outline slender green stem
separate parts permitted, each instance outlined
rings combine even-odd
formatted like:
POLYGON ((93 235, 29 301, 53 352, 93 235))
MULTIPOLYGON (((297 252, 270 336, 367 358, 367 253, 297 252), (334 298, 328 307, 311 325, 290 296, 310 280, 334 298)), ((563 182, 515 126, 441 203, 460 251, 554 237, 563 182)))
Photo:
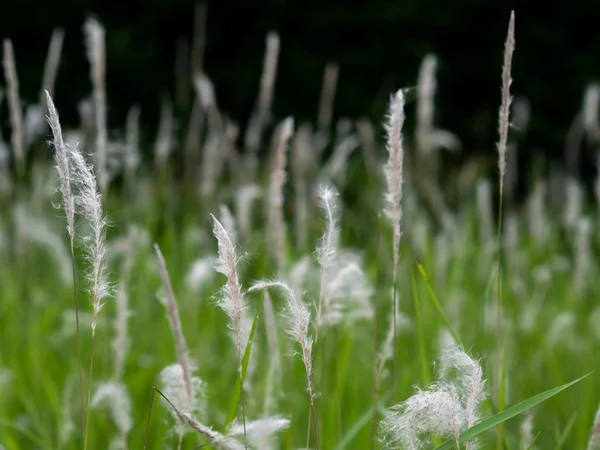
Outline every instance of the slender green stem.
POLYGON ((88 385, 87 399, 86 418, 85 428, 84 443, 84 450, 87 450, 87 447, 89 435, 90 411, 93 374, 94 353, 95 349, 95 329, 92 332, 91 350, 90 363, 90 367, 88 385))
POLYGON ((246 421, 244 396, 243 383, 242 365, 241 348, 238 351, 239 366, 240 388, 240 404, 242 416, 243 429, 244 437, 244 446, 245 450, 247 450, 247 442, 246 421))
POLYGON ((70 238, 70 246, 72 265, 73 289, 75 307, 76 329, 77 351, 79 383, 80 405, 81 414, 82 430, 85 430, 85 412, 83 396, 82 368, 81 351, 80 331, 79 324, 79 307, 77 287, 76 266, 74 251, 74 243, 72 238, 70 238))
MULTIPOLYGON (((497 331, 496 336, 497 366, 497 378, 498 404, 499 412, 502 412, 504 408, 504 390, 502 385, 504 381, 504 361, 501 340, 502 327, 501 314, 501 240, 502 226, 503 204, 503 179, 500 180, 499 203, 498 221, 497 242, 497 265, 496 304, 496 327, 497 331)), ((501 450, 503 447, 503 423, 498 426, 498 449, 501 450)))
POLYGON ((378 214, 376 245, 376 264, 375 287, 375 291, 373 303, 373 350, 372 375, 372 390, 371 419, 371 450, 375 450, 375 444, 376 428, 377 424, 376 420, 377 414, 377 401, 379 386, 379 372, 377 368, 377 348, 378 316, 379 282, 379 274, 380 272, 379 261, 381 222, 381 214, 378 214))

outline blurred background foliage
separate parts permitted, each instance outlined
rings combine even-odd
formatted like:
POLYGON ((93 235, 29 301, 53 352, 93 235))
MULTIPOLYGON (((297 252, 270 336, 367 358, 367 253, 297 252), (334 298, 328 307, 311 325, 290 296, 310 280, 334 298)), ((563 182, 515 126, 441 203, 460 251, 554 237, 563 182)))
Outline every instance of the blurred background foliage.
MULTIPOLYGON (((259 85, 266 34, 273 29, 281 34, 281 49, 273 108, 276 120, 291 114, 298 120, 315 120, 325 64, 330 61, 339 62, 340 72, 334 115, 355 118, 366 116, 380 124, 391 92, 400 87, 415 86, 421 59, 430 52, 438 56, 436 124, 459 135, 464 149, 459 158, 478 153, 491 154, 496 137, 503 46, 510 9, 516 9, 516 50, 513 63, 513 94, 530 100, 531 118, 520 157, 526 168, 533 155, 546 154, 561 162, 567 131, 582 102, 585 85, 600 78, 600 35, 596 32, 600 17, 600 4, 576 0, 554 7, 525 1, 517 5, 505 1, 373 0, 369 1, 321 0, 286 1, 282 0, 208 0, 204 70, 215 83, 219 106, 243 127, 251 113, 259 85)), ((154 138, 161 94, 175 95, 176 48, 190 47, 193 38, 194 0, 130 0, 123 2, 56 0, 48 3, 35 0, 4 0, 0 22, 3 37, 10 37, 14 44, 22 98, 27 103, 37 100, 48 42, 53 27, 61 26, 67 31, 55 95, 64 123, 77 124, 77 103, 91 91, 81 25, 92 13, 106 26, 107 80, 110 129, 122 129, 128 107, 137 102, 142 105, 142 123, 148 139, 154 138)), ((178 112, 181 128, 185 127, 193 94, 191 87, 187 97, 180 97, 178 112)), ((589 167, 596 157, 592 151, 582 157, 582 167, 589 167)), ((0 117, 4 127, 8 122, 5 103, 0 117)))

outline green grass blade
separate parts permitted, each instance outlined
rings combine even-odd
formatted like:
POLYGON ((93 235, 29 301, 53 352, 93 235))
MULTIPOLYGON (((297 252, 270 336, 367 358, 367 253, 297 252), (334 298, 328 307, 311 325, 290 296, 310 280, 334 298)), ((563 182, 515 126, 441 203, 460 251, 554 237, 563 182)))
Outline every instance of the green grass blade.
MULTIPOLYGON (((362 429, 369 423, 372 416, 372 412, 370 408, 364 412, 364 414, 359 417, 345 434, 341 442, 336 445, 333 450, 343 450, 353 443, 355 438, 362 429)), ((379 411, 385 413, 387 410, 384 405, 391 397, 388 393, 377 406, 379 411)))
POLYGON ((444 324, 450 333, 457 344, 462 343, 457 333, 453 328, 446 316, 433 289, 428 276, 423 266, 417 261, 417 267, 420 274, 426 284, 430 299, 434 308, 442 320, 444 324))
POLYGON ((423 326, 420 313, 420 304, 417 284, 414 269, 411 274, 412 276, 412 287, 417 331, 418 337, 423 381, 427 386, 431 381, 429 370, 429 360, 427 356, 427 352, 425 346, 424 339, 423 326))
POLYGON ((569 420, 567 424, 558 437, 556 447, 557 450, 561 449, 565 446, 566 442, 572 431, 576 422, 577 416, 577 412, 574 412, 569 420))
MULTIPOLYGON (((459 438, 459 442, 465 442, 494 427, 502 423, 543 402, 575 384, 587 377, 591 374, 591 372, 573 381, 538 394, 503 411, 489 418, 484 420, 462 433, 459 438)), ((456 444, 455 439, 450 439, 434 450, 446 450, 453 449, 456 444)))
POLYGON ((245 379, 248 364, 252 348, 253 340, 261 306, 262 300, 259 300, 256 310, 249 336, 248 343, 246 347, 242 361, 242 373, 241 382, 239 377, 236 377, 236 383, 232 400, 231 401, 227 417, 225 429, 227 429, 234 420, 237 414, 239 407, 242 387, 241 384, 245 379))

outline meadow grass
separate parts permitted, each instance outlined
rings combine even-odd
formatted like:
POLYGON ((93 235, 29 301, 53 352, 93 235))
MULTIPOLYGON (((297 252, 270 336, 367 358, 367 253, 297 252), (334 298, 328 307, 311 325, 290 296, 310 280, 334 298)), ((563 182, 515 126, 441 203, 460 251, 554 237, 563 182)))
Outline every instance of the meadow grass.
MULTIPOLYGON (((75 245, 71 247, 62 199, 54 192, 60 181, 45 145, 32 144, 11 169, 4 165, 0 212, 0 448, 19 449, 91 448, 313 448, 322 449, 405 448, 385 436, 397 424, 389 408, 412 397, 420 385, 438 418, 445 401, 466 401, 468 416, 460 430, 428 434, 422 417, 408 425, 423 430, 421 447, 463 448, 474 448, 473 434, 461 433, 471 426, 485 428, 486 419, 540 393, 576 380, 596 369, 600 352, 600 284, 594 279, 599 260, 595 254, 597 205, 577 180, 563 173, 552 179, 531 175, 531 193, 522 205, 505 201, 501 231, 497 233, 492 188, 499 180, 471 176, 466 163, 458 181, 428 174, 431 154, 456 143, 456 136, 433 127, 433 102, 434 73, 420 75, 417 136, 396 123, 388 126, 388 153, 406 152, 402 178, 402 158, 388 159, 383 144, 368 140, 370 124, 339 121, 336 132, 331 132, 329 101, 322 100, 318 131, 288 119, 272 133, 271 153, 255 161, 262 133, 274 129, 268 120, 279 40, 270 33, 266 81, 262 82, 249 153, 237 151, 237 127, 219 111, 213 87, 205 75, 194 74, 204 131, 193 132, 204 155, 190 155, 213 185, 186 170, 183 179, 170 156, 183 157, 183 135, 160 133, 161 164, 140 164, 135 115, 125 139, 107 139, 102 117, 95 117, 100 136, 80 128, 81 147, 100 182, 90 195, 102 206, 95 222, 107 215, 105 276, 102 295, 87 280, 91 249, 105 244, 90 239, 98 227, 82 218, 74 183, 75 245), (464 395, 466 381, 479 378, 485 394, 464 395), (71 249, 76 269, 79 334, 74 307, 71 249), (83 411, 90 418, 88 431, 80 424, 83 411), (455 374, 461 387, 442 380, 455 374), (81 410, 82 391, 92 399, 81 410), (95 145, 103 152, 99 168, 95 145), (214 170, 206 172, 207 154, 214 170), (93 379, 89 368, 93 345, 93 379), (26 156, 28 171, 20 173, 26 156), (80 389, 79 366, 85 383, 80 389)), ((521 415, 477 435, 480 448, 594 448, 600 390, 594 373, 535 407, 520 408, 521 415)), ((504 92, 500 149, 517 150, 508 133, 509 91, 504 92)), ((104 115, 103 56, 99 56, 91 77, 104 115)), ((338 66, 327 67, 324 99, 334 95, 338 66)), ((89 58, 94 61, 93 48, 103 49, 101 24, 93 22, 89 58)), ((72 159, 75 148, 65 132, 66 155, 72 159)), ((426 57, 423 70, 435 71, 434 59, 426 57)), ((501 161, 501 175, 511 170, 510 158, 501 161)), ((374 129, 383 136, 384 116, 374 129)), ((508 90, 510 73, 502 75, 508 90)), ((82 171, 71 159, 67 166, 82 171)))

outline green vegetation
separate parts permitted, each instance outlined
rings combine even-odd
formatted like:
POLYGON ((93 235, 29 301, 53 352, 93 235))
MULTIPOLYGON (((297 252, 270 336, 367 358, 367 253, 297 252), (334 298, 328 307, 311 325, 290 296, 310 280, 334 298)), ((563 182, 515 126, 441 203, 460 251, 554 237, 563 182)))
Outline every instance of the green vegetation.
MULTIPOLYGON (((91 20, 88 24, 96 116, 91 131, 82 127, 80 151, 61 129, 49 94, 47 102, 58 174, 45 149, 29 144, 22 154, 28 170, 17 172, 1 166, 0 263, 0 448, 76 449, 127 448, 244 448, 245 439, 251 448, 375 449, 400 446, 396 431, 426 448, 473 448, 475 437, 481 448, 594 448, 600 427, 594 417, 600 400, 596 371, 600 345, 600 284, 593 278, 599 262, 593 250, 597 215, 579 183, 565 174, 550 183, 538 177, 524 207, 506 201, 499 239, 496 232, 491 184, 466 166, 459 179, 443 185, 437 162, 441 147, 453 147, 458 138, 433 126, 434 58, 426 57, 417 89, 417 124, 414 135, 404 127, 404 90, 397 91, 391 100, 386 149, 374 140, 371 124, 341 122, 333 134, 325 100, 318 131, 287 118, 273 130, 271 146, 264 140, 274 74, 264 74, 255 115, 244 140, 245 152, 237 151, 237 129, 218 109, 212 84, 203 74, 194 78, 202 118, 191 122, 193 144, 175 132, 166 100, 157 139, 155 165, 141 165, 135 125, 140 113, 132 113, 124 142, 109 138, 103 120, 102 45, 101 25, 91 20), (188 161, 182 178, 168 162, 176 151, 188 161), (78 352, 71 247, 75 265, 81 361, 78 352), (67 230, 71 202, 74 215, 73 248, 67 230), (262 158, 256 141, 272 153, 262 158)), ((507 144, 510 65, 505 61, 499 154, 507 144)), ((590 142, 598 138, 596 121, 584 121, 590 142)), ((24 132, 11 120, 13 135, 24 132)), ((512 171, 510 156, 501 174, 512 171)))

